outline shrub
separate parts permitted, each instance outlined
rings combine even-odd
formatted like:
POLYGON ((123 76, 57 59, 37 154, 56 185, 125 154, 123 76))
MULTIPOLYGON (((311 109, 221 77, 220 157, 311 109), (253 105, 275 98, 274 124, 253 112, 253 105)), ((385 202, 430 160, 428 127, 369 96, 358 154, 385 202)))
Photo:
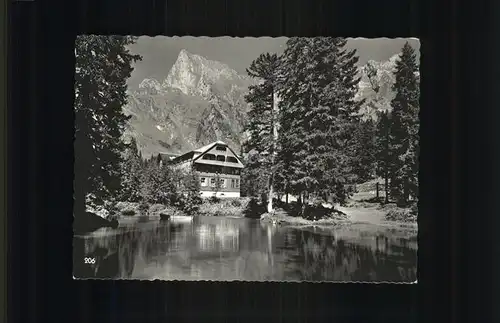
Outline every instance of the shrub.
POLYGON ((242 215, 242 208, 240 207, 228 206, 224 206, 220 204, 205 203, 200 206, 199 212, 204 215, 209 216, 238 216, 242 215))
POLYGON ((241 201, 239 199, 235 199, 231 201, 231 205, 235 207, 241 207, 242 205, 241 201))
POLYGON ((136 214, 136 211, 132 209, 130 209, 122 211, 122 215, 127 216, 132 216, 136 214))
POLYGON ((159 215, 165 208, 166 207, 162 204, 152 204, 154 205, 150 205, 148 209, 148 213, 151 215, 159 215))
POLYGON ((218 197, 214 195, 215 196, 211 196, 209 199, 209 203, 216 204, 216 203, 220 203, 220 198, 218 198, 218 197))
POLYGON ((403 222, 407 223, 412 222, 416 222, 417 220, 417 215, 412 208, 400 208, 396 207, 388 211, 387 215, 386 216, 386 220, 393 221, 403 222))
POLYGON ((189 194, 182 199, 181 208, 182 211, 189 215, 192 215, 198 212, 201 204, 202 204, 202 198, 197 194, 189 194))
POLYGON ((245 217, 254 218, 260 218, 261 214, 265 213, 266 209, 264 205, 259 203, 257 198, 252 198, 247 201, 243 212, 245 217))

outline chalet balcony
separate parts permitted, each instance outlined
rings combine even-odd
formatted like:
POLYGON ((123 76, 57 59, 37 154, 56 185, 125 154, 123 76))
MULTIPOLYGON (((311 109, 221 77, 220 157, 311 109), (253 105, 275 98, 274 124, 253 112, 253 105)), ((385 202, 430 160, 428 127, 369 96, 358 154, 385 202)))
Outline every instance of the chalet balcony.
POLYGON ((198 164, 197 164, 194 165, 194 170, 200 173, 201 174, 207 175, 212 174, 212 175, 218 173, 218 174, 231 175, 235 175, 239 176, 240 174, 240 169, 238 168, 221 165, 198 164))

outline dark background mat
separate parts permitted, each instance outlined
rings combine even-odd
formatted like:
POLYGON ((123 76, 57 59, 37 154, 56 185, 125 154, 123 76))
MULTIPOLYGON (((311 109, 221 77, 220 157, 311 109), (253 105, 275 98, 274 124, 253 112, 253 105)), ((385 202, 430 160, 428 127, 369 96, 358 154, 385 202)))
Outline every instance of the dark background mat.
POLYGON ((494 90, 495 53, 488 40, 494 39, 490 24, 493 8, 478 2, 468 9, 450 1, 295 1, 206 0, 202 1, 96 1, 50 1, 35 0, 8 3, 10 12, 8 150, 9 245, 8 290, 10 318, 12 322, 191 322, 196 321, 235 322, 243 320, 266 322, 346 322, 405 322, 492 321, 492 290, 499 284, 495 274, 493 248, 500 245, 488 238, 498 226, 498 213, 493 211, 493 192, 498 197, 498 174, 493 172, 499 163, 491 148, 500 131, 493 118, 500 113, 492 108, 498 92, 494 90), (419 285, 272 283, 157 282, 141 281, 73 281, 72 275, 73 89, 74 57, 73 39, 80 33, 149 35, 236 36, 308 36, 419 37, 421 41, 421 193, 419 259, 419 285))

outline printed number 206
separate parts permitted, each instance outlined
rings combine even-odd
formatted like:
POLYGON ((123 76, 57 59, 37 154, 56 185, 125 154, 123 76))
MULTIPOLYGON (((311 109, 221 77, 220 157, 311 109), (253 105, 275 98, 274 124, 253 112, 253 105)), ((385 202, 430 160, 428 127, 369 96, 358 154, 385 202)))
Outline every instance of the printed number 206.
POLYGON ((84 258, 84 263, 87 264, 95 264, 95 258, 84 258))

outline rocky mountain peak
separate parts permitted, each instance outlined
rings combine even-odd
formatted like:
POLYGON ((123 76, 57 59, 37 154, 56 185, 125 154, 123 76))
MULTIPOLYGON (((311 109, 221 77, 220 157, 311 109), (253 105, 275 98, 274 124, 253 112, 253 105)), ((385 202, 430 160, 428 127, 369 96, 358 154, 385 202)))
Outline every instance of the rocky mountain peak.
POLYGON ((125 113, 132 116, 127 129, 127 136, 135 138, 144 157, 153 155, 159 152, 182 153, 217 140, 226 141, 233 149, 240 150, 248 105, 243 98, 248 92, 248 86, 256 82, 248 77, 240 75, 224 63, 210 60, 182 49, 167 76, 162 82, 152 78, 144 79, 141 83, 138 91, 131 91, 129 102, 124 108, 125 113))
POLYGON ((139 90, 144 92, 148 94, 157 94, 162 92, 163 88, 159 81, 155 79, 151 78, 145 78, 139 85, 139 90))
POLYGON ((167 88, 176 88, 188 95, 196 95, 206 97, 209 95, 211 85, 217 83, 227 81, 237 81, 240 77, 238 73, 225 64, 215 61, 210 60, 198 55, 190 53, 186 50, 182 49, 179 54, 176 61, 172 67, 168 75, 161 86, 167 88))
MULTIPOLYGON (((395 95, 393 88, 395 81, 394 73, 396 68, 396 64, 399 59, 400 55, 399 53, 390 57, 389 60, 380 62, 372 60, 368 61, 365 65, 360 67, 360 77, 359 90, 356 98, 360 100, 365 99, 365 103, 360 112, 366 117, 370 117, 376 120, 378 111, 391 111, 391 102, 395 95), (371 77, 368 76, 366 68, 369 64, 374 67, 376 71, 375 75, 371 77)), ((415 75, 419 76, 418 71, 415 75)))
MULTIPOLYGON (((152 78, 144 79, 139 86, 139 91, 131 91, 128 104, 123 108, 127 115, 131 115, 126 135, 135 138, 144 157, 154 155, 160 152, 181 153, 197 148, 217 140, 221 140, 227 143, 235 150, 239 150, 247 135, 243 131, 249 106, 243 98, 248 92, 248 87, 259 81, 241 75, 223 63, 210 60, 182 49, 167 77, 162 82, 152 78)), ((373 80, 379 88, 375 91, 363 66, 359 70, 361 79, 357 98, 366 100, 361 112, 364 117, 376 119, 378 111, 390 109, 390 103, 394 95, 392 88, 394 81, 393 72, 398 55, 394 55, 388 61, 382 62, 370 61, 377 71, 373 80)))

